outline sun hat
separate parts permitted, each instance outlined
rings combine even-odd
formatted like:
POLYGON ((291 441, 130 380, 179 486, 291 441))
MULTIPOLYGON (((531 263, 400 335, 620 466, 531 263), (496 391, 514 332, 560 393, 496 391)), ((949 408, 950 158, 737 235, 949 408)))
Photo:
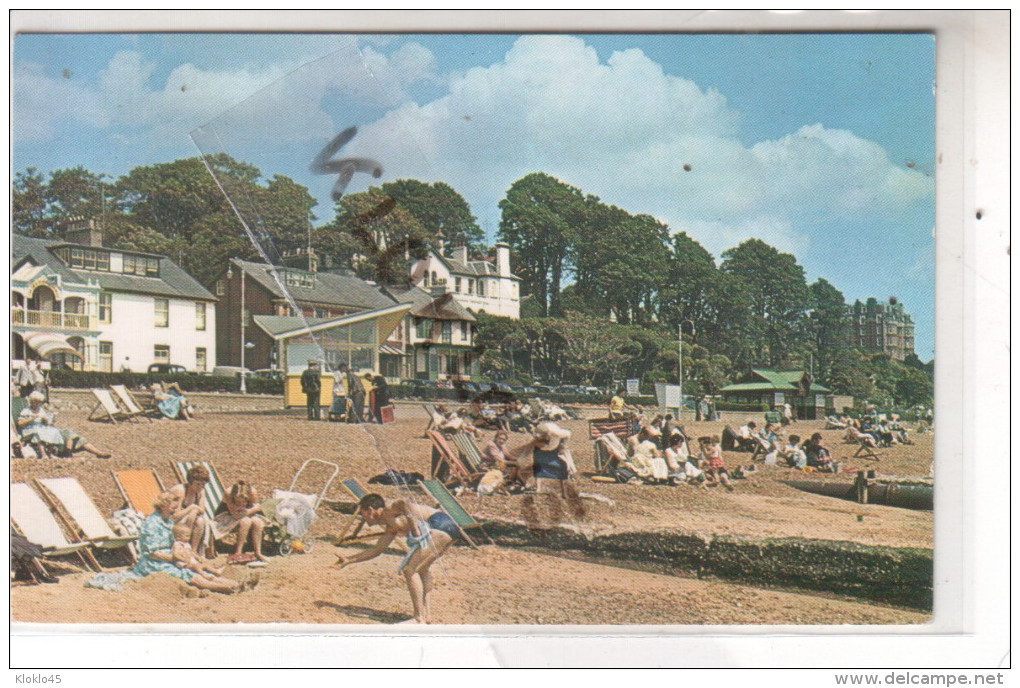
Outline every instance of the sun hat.
POLYGON ((571 432, 561 427, 554 422, 548 421, 537 424, 534 434, 536 438, 547 438, 544 442, 540 442, 536 447, 543 451, 550 451, 557 448, 562 440, 567 439, 571 436, 571 432))

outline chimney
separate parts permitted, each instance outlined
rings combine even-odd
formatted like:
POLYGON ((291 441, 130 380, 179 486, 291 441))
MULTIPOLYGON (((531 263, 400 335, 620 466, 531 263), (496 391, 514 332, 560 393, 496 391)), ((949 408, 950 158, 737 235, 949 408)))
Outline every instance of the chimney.
POLYGON ((100 248, 103 244, 103 234, 101 224, 92 219, 86 219, 79 217, 75 217, 68 220, 64 225, 63 234, 64 238, 68 243, 81 244, 94 248, 100 248))
POLYGON ((502 276, 510 275, 510 248, 508 244, 500 242, 496 244, 496 269, 498 274, 502 276))
POLYGON ((441 232, 436 235, 436 251, 439 256, 444 256, 445 246, 445 238, 441 232))
POLYGON ((454 249, 452 257, 455 260, 466 265, 468 262, 468 249, 465 243, 459 243, 454 249))

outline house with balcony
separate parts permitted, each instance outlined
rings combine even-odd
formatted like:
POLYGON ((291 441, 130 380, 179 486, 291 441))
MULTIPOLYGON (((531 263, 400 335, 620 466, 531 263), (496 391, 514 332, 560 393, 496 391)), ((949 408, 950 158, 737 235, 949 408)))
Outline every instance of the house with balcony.
POLYGON ((93 220, 76 220, 65 225, 60 241, 12 235, 11 314, 12 360, 38 357, 74 369, 109 372, 127 369, 142 373, 153 363, 172 363, 199 372, 210 370, 216 359, 216 298, 169 257, 138 251, 104 247, 101 226, 93 220))
POLYGON ((494 248, 494 261, 481 258, 470 258, 468 248, 462 245, 457 246, 447 255, 444 244, 440 239, 436 249, 431 249, 425 257, 413 263, 410 270, 412 283, 423 288, 434 296, 449 294, 462 306, 472 311, 520 319, 520 279, 510 271, 510 246, 504 243, 497 243, 494 248))
POLYGON ((437 287, 432 293, 416 286, 402 287, 387 286, 383 290, 398 303, 410 304, 410 309, 400 325, 391 335, 388 346, 406 353, 402 360, 401 377, 434 380, 469 380, 480 373, 475 339, 476 331, 476 318, 449 293, 437 287))

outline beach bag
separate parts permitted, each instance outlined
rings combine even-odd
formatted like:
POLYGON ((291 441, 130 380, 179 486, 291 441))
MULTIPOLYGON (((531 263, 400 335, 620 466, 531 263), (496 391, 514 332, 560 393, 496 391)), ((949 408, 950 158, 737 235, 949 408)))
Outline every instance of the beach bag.
POLYGON ((390 405, 380 407, 380 414, 381 420, 383 424, 390 423, 394 422, 394 407, 390 405))
POLYGON ((627 483, 631 480, 638 477, 634 471, 622 466, 618 466, 613 470, 614 476, 619 483, 627 483))

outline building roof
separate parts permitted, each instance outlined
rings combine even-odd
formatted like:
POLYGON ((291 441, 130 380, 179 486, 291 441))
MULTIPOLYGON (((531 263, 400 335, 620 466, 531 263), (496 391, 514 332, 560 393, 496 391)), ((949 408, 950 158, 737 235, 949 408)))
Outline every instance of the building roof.
POLYGON ((253 316, 254 323, 274 339, 286 339, 299 335, 318 332, 373 319, 377 320, 379 324, 378 333, 379 345, 383 344, 410 308, 407 304, 399 304, 391 302, 387 307, 331 318, 306 318, 299 316, 279 316, 257 315, 253 316))
MULTIPOLYGON (((453 274, 476 276, 487 276, 500 277, 499 273, 494 264, 487 260, 469 260, 465 263, 453 257, 443 255, 434 249, 432 253, 445 264, 449 271, 453 274)), ((510 274, 502 276, 512 279, 520 280, 517 276, 510 274)))
MULTIPOLYGON (((719 391, 724 392, 785 391, 797 390, 800 380, 804 377, 805 371, 801 370, 781 371, 764 368, 751 370, 750 379, 744 382, 728 385, 719 391)), ((823 385, 812 382, 810 389, 811 393, 822 393, 832 391, 823 385)))
POLYGON ((248 277, 253 278, 275 297, 283 299, 287 296, 272 273, 273 270, 309 275, 313 275, 312 286, 299 286, 285 285, 290 296, 298 302, 333 305, 363 310, 378 309, 393 305, 395 301, 385 294, 379 287, 356 276, 327 272, 310 273, 300 269, 232 259, 231 263, 244 271, 248 277))
POLYGON ((410 314, 417 317, 438 320, 462 321, 475 322, 476 318, 454 298, 451 292, 437 298, 432 297, 428 292, 416 286, 410 287, 386 287, 385 291, 398 302, 412 304, 410 314))
MULTIPOLYGON (((76 245, 65 242, 26 237, 15 233, 11 235, 12 266, 16 266, 27 258, 37 265, 46 265, 68 283, 79 284, 95 281, 105 291, 138 293, 210 301, 216 301, 216 297, 168 257, 159 256, 159 277, 145 277, 136 275, 70 268, 52 253, 51 249, 60 246, 76 245)), ((104 250, 134 255, 157 256, 153 254, 109 247, 100 247, 104 250)), ((82 245, 83 248, 93 248, 82 245)))

